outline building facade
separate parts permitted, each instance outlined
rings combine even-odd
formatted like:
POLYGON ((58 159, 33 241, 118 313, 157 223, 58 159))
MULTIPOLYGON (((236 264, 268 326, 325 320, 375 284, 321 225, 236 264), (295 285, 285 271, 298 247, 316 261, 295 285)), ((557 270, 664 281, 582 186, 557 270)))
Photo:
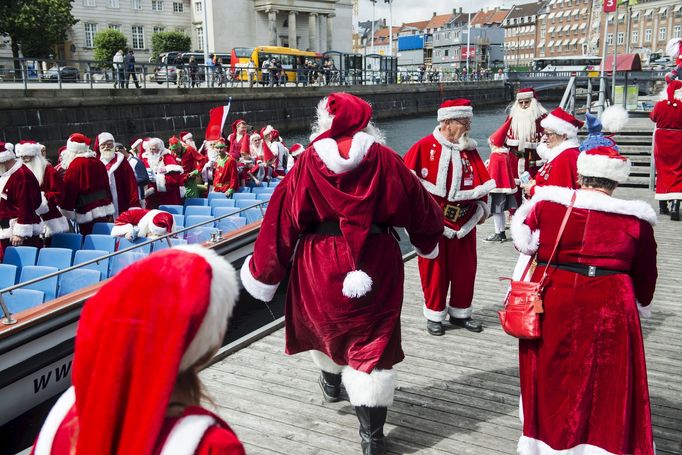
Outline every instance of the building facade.
POLYGON ((537 45, 535 51, 536 57, 549 57, 587 55, 599 55, 594 53, 599 41, 598 27, 600 18, 599 9, 595 11, 596 15, 593 14, 593 0, 549 0, 541 10, 537 17, 536 26, 537 45))
POLYGON ((537 24, 537 19, 538 13, 544 7, 544 3, 540 2, 534 2, 520 5, 516 5, 511 9, 502 23, 502 27, 504 30, 504 66, 508 68, 521 69, 530 67, 535 56, 536 44, 538 35, 537 24))

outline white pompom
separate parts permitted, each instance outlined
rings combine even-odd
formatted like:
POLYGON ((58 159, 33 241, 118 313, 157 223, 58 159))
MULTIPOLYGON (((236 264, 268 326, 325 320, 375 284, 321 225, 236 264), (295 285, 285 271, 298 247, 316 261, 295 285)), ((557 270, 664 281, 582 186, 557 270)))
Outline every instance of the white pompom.
POLYGON ((612 105, 605 109, 601 117, 601 122, 605 131, 612 133, 620 132, 628 122, 629 116, 628 112, 620 105, 612 105))
POLYGON ((344 279, 342 291, 343 295, 349 298, 358 298, 363 296, 371 290, 372 286, 372 281, 371 277, 361 270, 356 270, 348 273, 344 279))

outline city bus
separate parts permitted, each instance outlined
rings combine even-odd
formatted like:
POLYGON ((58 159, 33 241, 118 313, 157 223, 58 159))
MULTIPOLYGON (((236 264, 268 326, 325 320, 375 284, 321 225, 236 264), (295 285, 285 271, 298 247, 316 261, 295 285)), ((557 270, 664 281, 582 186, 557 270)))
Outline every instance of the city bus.
POLYGON ((601 63, 601 57, 584 55, 579 56, 562 56, 537 58, 533 60, 533 70, 536 71, 551 72, 560 71, 597 71, 601 63))
POLYGON ((232 73, 241 80, 248 80, 246 69, 249 61, 253 53, 254 48, 246 47, 234 47, 231 52, 231 64, 230 68, 232 73))
POLYGON ((251 58, 254 61, 255 67, 259 69, 258 74, 258 81, 262 83, 263 79, 262 71, 260 71, 262 63, 266 58, 276 58, 280 60, 284 71, 285 78, 285 82, 289 81, 293 82, 297 80, 296 69, 303 70, 306 60, 314 61, 318 68, 322 67, 324 56, 316 52, 304 51, 297 49, 285 47, 271 46, 259 46, 254 48, 251 58))

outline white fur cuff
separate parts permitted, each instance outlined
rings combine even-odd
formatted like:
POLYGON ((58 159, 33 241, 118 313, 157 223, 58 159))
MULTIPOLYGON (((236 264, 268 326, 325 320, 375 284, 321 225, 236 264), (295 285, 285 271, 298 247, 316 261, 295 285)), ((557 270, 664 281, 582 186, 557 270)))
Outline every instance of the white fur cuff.
POLYGON ((638 301, 636 302, 638 311, 641 318, 650 318, 652 315, 651 304, 644 306, 638 301))
POLYGON ((49 205, 44 193, 45 192, 41 192, 41 204, 37 210, 36 209, 36 214, 38 215, 42 215, 46 214, 49 210, 49 205))
POLYGON ((466 319, 471 317, 472 313, 472 305, 466 308, 458 308, 447 306, 448 314, 454 318, 459 319, 466 319))
POLYGON ((577 136, 579 129, 575 126, 570 123, 552 115, 549 115, 541 121, 541 126, 545 129, 551 130, 563 135, 565 135, 569 138, 573 138, 577 136))
POLYGON ((440 322, 444 321, 447 315, 447 308, 441 311, 432 310, 428 308, 424 304, 423 310, 423 314, 426 319, 430 321, 440 322))
POLYGON ((538 230, 531 231, 529 226, 525 224, 523 219, 518 213, 513 217, 510 230, 514 244, 518 251, 527 255, 532 255, 539 249, 539 239, 540 231, 538 230))
POLYGON ((430 253, 425 253, 420 250, 416 247, 413 246, 417 254, 421 257, 425 259, 434 259, 438 257, 439 251, 439 246, 437 243, 435 247, 430 253))
POLYGON ((326 355, 320 351, 315 350, 311 350, 310 353, 313 361, 317 367, 323 371, 334 374, 340 374, 344 368, 343 366, 339 365, 334 362, 326 355))
POLYGON ((344 368, 342 380, 348 394, 350 403, 354 406, 383 407, 391 406, 393 402, 396 378, 395 370, 385 370, 375 369, 369 374, 358 371, 351 368, 344 368))
POLYGON ((165 174, 161 174, 157 173, 155 176, 156 190, 159 192, 166 192, 166 179, 165 174))
POLYGON ((25 237, 23 238, 31 237, 42 234, 43 227, 42 222, 38 224, 21 224, 17 223, 13 226, 12 230, 12 234, 16 236, 25 237))
POLYGON ((458 106, 456 107, 442 108, 438 109, 437 115, 437 119, 439 122, 444 120, 464 118, 473 118, 473 108, 470 106, 458 106))
POLYGON ((252 274, 250 270, 250 263, 253 255, 249 255, 241 267, 240 274, 241 281, 243 286, 250 295, 259 300, 266 302, 270 302, 274 296, 279 285, 279 283, 273 284, 268 284, 258 281, 252 274))
POLYGON ((126 224, 124 225, 116 225, 112 227, 111 234, 109 234, 113 237, 125 237, 134 231, 134 226, 131 224, 126 224))
POLYGON ((68 220, 63 216, 58 216, 60 217, 50 219, 44 221, 45 229, 45 236, 50 237, 58 233, 68 232, 70 230, 70 226, 68 220))

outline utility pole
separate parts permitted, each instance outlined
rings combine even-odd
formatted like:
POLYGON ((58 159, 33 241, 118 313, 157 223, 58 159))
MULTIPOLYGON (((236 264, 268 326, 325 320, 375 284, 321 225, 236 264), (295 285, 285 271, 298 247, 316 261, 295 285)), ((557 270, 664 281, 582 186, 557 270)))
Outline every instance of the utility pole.
POLYGON ((599 92, 598 109, 598 113, 600 116, 605 107, 605 96, 606 92, 605 77, 605 70, 607 47, 606 36, 607 38, 608 20, 608 13, 604 13, 606 17, 604 23, 604 29, 602 41, 602 59, 600 67, 600 85, 599 92))
POLYGON ((617 62, 617 46, 618 44, 617 39, 618 30, 619 12, 619 8, 617 4, 614 19, 614 27, 613 44, 614 48, 613 50, 612 73, 611 101, 613 103, 615 103, 616 78, 617 62))
POLYGON ((204 43, 202 43, 203 47, 204 55, 204 64, 207 65, 209 60, 208 51, 208 9, 208 4, 209 0, 203 0, 203 39, 204 43))
POLYGON ((471 14, 469 11, 468 15, 467 32, 467 50, 466 48, 467 53, 466 66, 467 74, 467 78, 471 77, 470 76, 469 67, 470 44, 471 18, 471 14))
POLYGON ((389 4, 389 56, 393 56, 393 32, 392 27, 393 29, 392 22, 392 0, 383 0, 386 1, 384 2, 389 4))
POLYGON ((629 0, 625 0, 624 2, 626 9, 626 15, 625 19, 626 23, 625 49, 625 53, 628 54, 630 53, 630 45, 631 25, 630 23, 631 19, 631 15, 632 9, 630 5, 629 0))
POLYGON ((374 39, 375 41, 375 8, 376 2, 379 0, 370 0, 372 3, 372 19, 371 36, 371 54, 375 54, 374 39))

